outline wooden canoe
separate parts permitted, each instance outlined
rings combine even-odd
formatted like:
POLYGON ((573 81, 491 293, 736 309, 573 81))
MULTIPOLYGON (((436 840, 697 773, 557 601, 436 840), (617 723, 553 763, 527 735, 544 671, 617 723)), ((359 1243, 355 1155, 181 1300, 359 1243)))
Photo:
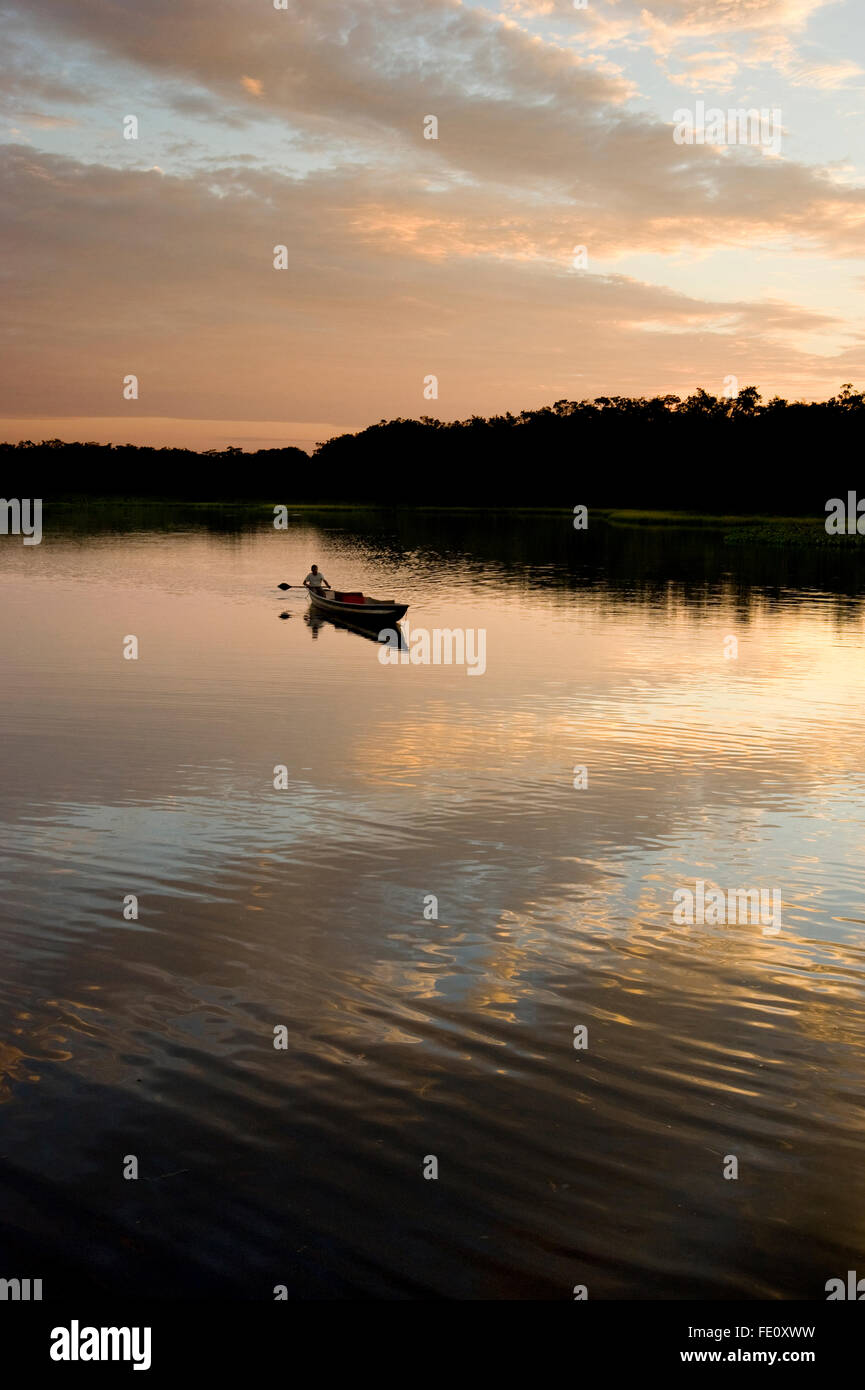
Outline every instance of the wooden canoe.
POLYGON ((325 594, 309 589, 310 605, 314 611, 352 623, 357 623, 367 626, 378 626, 380 629, 397 622, 405 615, 408 605, 361 595, 348 596, 336 591, 329 591, 325 594))

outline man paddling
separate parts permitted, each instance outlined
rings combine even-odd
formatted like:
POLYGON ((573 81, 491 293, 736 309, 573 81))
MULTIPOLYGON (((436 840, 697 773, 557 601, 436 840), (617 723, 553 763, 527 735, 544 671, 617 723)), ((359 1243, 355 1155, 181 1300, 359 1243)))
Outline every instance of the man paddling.
POLYGON ((320 593, 325 589, 330 589, 330 586, 324 577, 320 573, 316 564, 313 564, 310 572, 303 581, 303 586, 309 590, 320 593))

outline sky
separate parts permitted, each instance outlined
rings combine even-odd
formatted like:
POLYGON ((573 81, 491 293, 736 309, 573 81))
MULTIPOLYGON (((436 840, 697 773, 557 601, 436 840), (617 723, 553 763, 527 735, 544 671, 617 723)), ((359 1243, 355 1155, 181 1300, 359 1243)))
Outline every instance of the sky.
POLYGON ((456 418, 538 408, 563 398, 726 391, 754 383, 766 398, 821 399, 865 378, 865 10, 861 0, 649 0, 506 0, 491 6, 465 0, 44 0, 0 6, 0 273, 3 283, 0 439, 62 438, 207 448, 301 446, 394 416, 456 418), (774 112, 762 142, 682 142, 683 116, 699 107, 774 112))

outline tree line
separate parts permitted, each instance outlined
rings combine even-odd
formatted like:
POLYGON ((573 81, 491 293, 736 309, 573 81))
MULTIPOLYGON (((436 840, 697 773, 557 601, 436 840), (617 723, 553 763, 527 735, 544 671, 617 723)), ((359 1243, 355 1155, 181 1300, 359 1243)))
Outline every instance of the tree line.
POLYGON ((536 410, 451 421, 430 417, 388 420, 318 443, 311 457, 295 446, 245 452, 236 446, 207 451, 50 440, 0 444, 5 496, 163 497, 202 501, 256 500, 408 506, 531 507, 594 507, 697 511, 710 514, 822 515, 826 501, 860 485, 865 396, 848 383, 834 396, 822 402, 790 402, 776 396, 764 403, 757 388, 749 385, 730 398, 713 396, 701 388, 688 397, 597 397, 591 400, 561 400, 536 410))

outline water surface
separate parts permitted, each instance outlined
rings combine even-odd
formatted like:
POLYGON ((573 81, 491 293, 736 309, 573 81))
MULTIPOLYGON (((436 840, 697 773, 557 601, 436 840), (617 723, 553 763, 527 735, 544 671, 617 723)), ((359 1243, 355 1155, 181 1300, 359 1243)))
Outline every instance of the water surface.
POLYGON ((277 533, 264 514, 150 512, 47 520, 41 547, 0 538, 3 681, 0 896, 0 1202, 4 1273, 44 1278, 46 1299, 85 1289, 176 1297, 326 1297, 571 1298, 578 1283, 594 1298, 825 1298, 824 1283, 865 1260, 865 1140, 863 612, 857 562, 845 553, 760 554, 696 532, 573 531, 567 518, 299 515, 277 533), (327 623, 310 623, 304 597, 274 588, 301 579, 315 559, 331 583, 411 602, 408 627, 484 629, 487 667, 382 665, 376 643, 327 623), (673 922, 673 892, 702 878, 709 886, 780 889, 782 930, 673 922), (139 660, 122 658, 127 635, 139 638, 139 660), (122 1177, 127 1155, 139 1159, 138 1181, 122 1177), (438 1180, 423 1178, 425 1157, 438 1158, 438 1180), (138 920, 122 915, 128 894, 138 897, 138 920), (739 1179, 724 1180, 727 1156, 738 1158, 739 1179), (588 1048, 573 1048, 577 1025, 588 1028, 588 1048))

